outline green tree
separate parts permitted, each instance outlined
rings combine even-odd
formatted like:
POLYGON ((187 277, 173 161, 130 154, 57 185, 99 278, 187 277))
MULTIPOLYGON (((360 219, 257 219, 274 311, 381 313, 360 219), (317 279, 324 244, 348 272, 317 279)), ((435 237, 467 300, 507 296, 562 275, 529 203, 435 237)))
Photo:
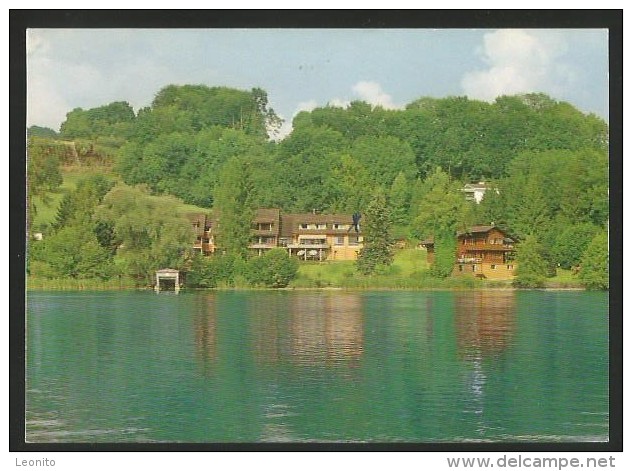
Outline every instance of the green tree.
POLYGON ((27 138, 34 137, 49 138, 53 139, 57 137, 57 133, 52 129, 47 127, 43 127, 34 125, 27 128, 27 138))
POLYGON ((98 136, 119 136, 127 138, 131 133, 131 125, 135 119, 135 115, 131 106, 126 102, 114 102, 107 105, 87 110, 77 108, 66 114, 66 120, 61 124, 60 131, 61 137, 68 139, 85 138, 94 139, 98 136))
POLYGON ((338 162, 346 147, 345 139, 339 132, 323 127, 305 126, 294 130, 291 135, 279 143, 277 157, 281 171, 279 176, 285 192, 292 196, 286 210, 299 211, 310 211, 314 209, 324 211, 334 206, 337 197, 336 188, 328 184, 332 179, 332 172, 338 162))
POLYGON ((417 208, 417 215, 414 222, 418 232, 424 237, 436 236, 438 234, 453 234, 458 230, 465 230, 472 224, 473 210, 472 205, 466 201, 461 191, 461 184, 450 180, 450 176, 438 167, 424 182, 423 196, 417 208))
POLYGON ((455 266, 457 241, 455 233, 450 231, 443 231, 436 234, 434 238, 434 247, 435 255, 434 262, 430 268, 430 274, 439 278, 445 278, 451 275, 455 266))
POLYGON ((358 254, 357 265, 358 270, 365 274, 373 274, 378 267, 391 265, 393 258, 391 231, 392 222, 390 212, 387 205, 385 193, 380 186, 372 193, 372 199, 366 208, 362 218, 361 224, 363 235, 363 247, 358 254))
POLYGON ((263 286, 277 288, 281 288, 285 287, 296 277, 298 270, 298 261, 294 258, 290 258, 285 250, 281 248, 277 248, 266 252, 263 256, 251 258, 248 262, 246 270, 246 278, 253 286, 263 286))
POLYGON ((117 185, 105 197, 95 213, 95 219, 113 225, 113 239, 120 241, 114 260, 123 272, 147 284, 152 283, 155 270, 167 267, 180 269, 184 267, 189 256, 193 234, 189 221, 181 211, 182 201, 170 196, 151 196, 146 188, 117 185))
POLYGON ((358 138, 353 144, 351 148, 351 155, 359 161, 367 170, 372 181, 389 189, 398 174, 403 173, 406 178, 412 179, 416 176, 417 170, 415 164, 415 156, 413 151, 408 143, 404 142, 393 136, 378 136, 366 135, 358 138))
POLYGON ((371 193, 367 190, 373 186, 369 175, 365 167, 354 158, 349 155, 345 154, 340 157, 340 165, 333 170, 331 177, 331 182, 328 186, 335 189, 336 194, 336 199, 332 206, 331 210, 351 213, 361 211, 365 208, 371 197, 371 193))
POLYGON ((391 185, 389 193, 389 204, 392 209, 392 217, 394 225, 403 226, 410 224, 409 214, 410 210, 411 192, 410 184, 404 172, 400 172, 391 185))
POLYGON ((60 160, 58 154, 54 151, 54 147, 49 146, 49 141, 41 138, 33 137, 28 139, 27 144, 27 227, 30 232, 31 223, 37 212, 36 198, 44 205, 50 204, 50 200, 49 193, 58 189, 63 181, 60 169, 60 160))
POLYGON ((608 236, 606 232, 602 231, 593 238, 583 254, 581 261, 581 269, 579 277, 585 287, 589 289, 605 290, 609 289, 609 263, 608 236))
POLYGON ((529 235, 518 245, 516 250, 517 270, 516 277, 513 283, 515 287, 532 288, 542 287, 544 284, 544 279, 548 273, 547 263, 542 254, 542 246, 534 235, 529 235))
POLYGON ((562 268, 567 269, 580 265, 582 257, 587 247, 598 231, 598 227, 588 223, 582 223, 565 227, 565 229, 557 235, 553 249, 553 255, 555 260, 562 268))
POLYGON ((216 240, 218 246, 221 251, 244 258, 248 258, 248 248, 251 238, 251 222, 254 214, 253 183, 251 175, 252 169, 249 161, 244 158, 232 157, 221 169, 218 183, 215 189, 214 200, 214 209, 217 215, 218 221, 216 240))

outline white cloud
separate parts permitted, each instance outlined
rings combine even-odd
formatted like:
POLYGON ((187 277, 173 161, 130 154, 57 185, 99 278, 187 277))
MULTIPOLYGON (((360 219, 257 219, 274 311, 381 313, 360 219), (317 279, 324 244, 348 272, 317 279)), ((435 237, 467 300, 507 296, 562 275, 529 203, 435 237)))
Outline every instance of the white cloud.
POLYGON ((463 77, 461 83, 463 89, 469 97, 491 101, 498 96, 530 92, 546 92, 556 95, 564 91, 574 80, 574 69, 561 61, 567 49, 566 41, 562 35, 553 31, 543 31, 511 29, 512 30, 501 30, 485 34, 481 52, 482 58, 488 65, 487 69, 468 72, 463 77))
POLYGON ((292 115, 290 119, 284 116, 280 116, 284 121, 282 125, 279 130, 275 133, 274 140, 281 140, 288 136, 291 132, 293 128, 292 122, 294 118, 298 114, 303 111, 311 111, 319 106, 317 101, 311 98, 310 100, 298 103, 295 110, 292 115))
MULTIPOLYGON (((351 92, 360 99, 374 106, 380 106, 386 109, 397 109, 402 107, 394 104, 391 96, 384 92, 379 83, 371 81, 359 81, 351 87, 351 92)), ((290 134, 293 128, 292 125, 293 118, 301 111, 310 111, 322 105, 312 98, 310 100, 298 103, 291 119, 288 119, 284 116, 281 117, 285 120, 275 137, 276 140, 282 140, 290 134)), ((351 104, 351 99, 334 98, 327 101, 327 106, 342 108, 346 108, 351 104)))
POLYGON ((370 81, 361 81, 353 85, 352 90, 360 99, 374 106, 381 106, 386 109, 394 109, 399 107, 392 102, 392 97, 383 91, 379 83, 370 81))
POLYGON ((328 106, 332 107, 341 108, 346 108, 350 105, 350 101, 338 98, 333 98, 335 99, 331 99, 328 103, 328 106))

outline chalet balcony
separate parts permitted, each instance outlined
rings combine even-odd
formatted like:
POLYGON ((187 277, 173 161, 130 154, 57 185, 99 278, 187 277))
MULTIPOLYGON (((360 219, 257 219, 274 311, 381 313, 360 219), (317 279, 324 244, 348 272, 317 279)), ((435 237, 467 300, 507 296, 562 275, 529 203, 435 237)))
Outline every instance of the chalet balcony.
POLYGON ((271 242, 272 243, 253 243, 249 245, 250 250, 251 249, 270 249, 278 247, 275 243, 271 242))
POLYGON ((473 264, 482 263, 483 260, 481 258, 469 257, 462 257, 457 259, 457 263, 462 264, 473 264))
POLYGON ((322 243, 307 243, 289 244, 285 247, 292 249, 328 249, 330 248, 329 244, 328 244, 324 242, 322 243))
POLYGON ((468 252, 475 251, 513 251, 515 246, 508 244, 490 244, 484 243, 486 244, 466 244, 461 246, 464 251, 468 252))

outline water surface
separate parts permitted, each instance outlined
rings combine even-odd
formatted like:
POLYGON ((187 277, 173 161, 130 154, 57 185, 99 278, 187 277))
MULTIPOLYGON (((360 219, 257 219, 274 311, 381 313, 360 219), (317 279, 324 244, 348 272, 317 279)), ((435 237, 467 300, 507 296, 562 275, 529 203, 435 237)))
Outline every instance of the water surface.
POLYGON ((608 441, 608 299, 606 293, 519 291, 415 292, 246 292, 198 292, 177 294, 145 292, 28 292, 27 306, 26 442, 332 442, 608 441))

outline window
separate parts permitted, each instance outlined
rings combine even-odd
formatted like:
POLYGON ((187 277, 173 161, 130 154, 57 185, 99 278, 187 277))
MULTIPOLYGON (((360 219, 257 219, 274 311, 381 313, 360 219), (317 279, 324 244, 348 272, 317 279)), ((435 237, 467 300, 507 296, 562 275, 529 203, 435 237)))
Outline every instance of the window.
POLYGON ((513 265, 507 265, 507 270, 513 270, 513 265))
POLYGON ((324 223, 320 223, 316 225, 316 229, 322 230, 326 229, 326 224, 324 223))
POLYGON ((491 264, 491 267, 489 267, 493 270, 497 269, 496 268, 496 265, 495 264, 491 264))
POLYGON ((463 270, 463 265, 459 265, 459 272, 462 272, 463 270))
POLYGON ((272 229, 272 223, 258 223, 257 226, 257 230, 266 231, 271 231, 272 229))
POLYGON ((355 246, 359 244, 358 236, 349 236, 349 245, 351 246, 355 246))
POLYGON ((345 230, 349 229, 349 225, 348 224, 334 223, 333 224, 333 229, 336 230, 345 230))
POLYGON ((472 272, 475 272, 476 270, 476 265, 472 265, 472 272))
POLYGON ((302 224, 299 224, 299 229, 308 229, 308 224, 304 223, 300 223, 302 224))
POLYGON ((344 245, 344 237, 342 236, 337 236, 335 239, 335 245, 341 246, 344 245))

